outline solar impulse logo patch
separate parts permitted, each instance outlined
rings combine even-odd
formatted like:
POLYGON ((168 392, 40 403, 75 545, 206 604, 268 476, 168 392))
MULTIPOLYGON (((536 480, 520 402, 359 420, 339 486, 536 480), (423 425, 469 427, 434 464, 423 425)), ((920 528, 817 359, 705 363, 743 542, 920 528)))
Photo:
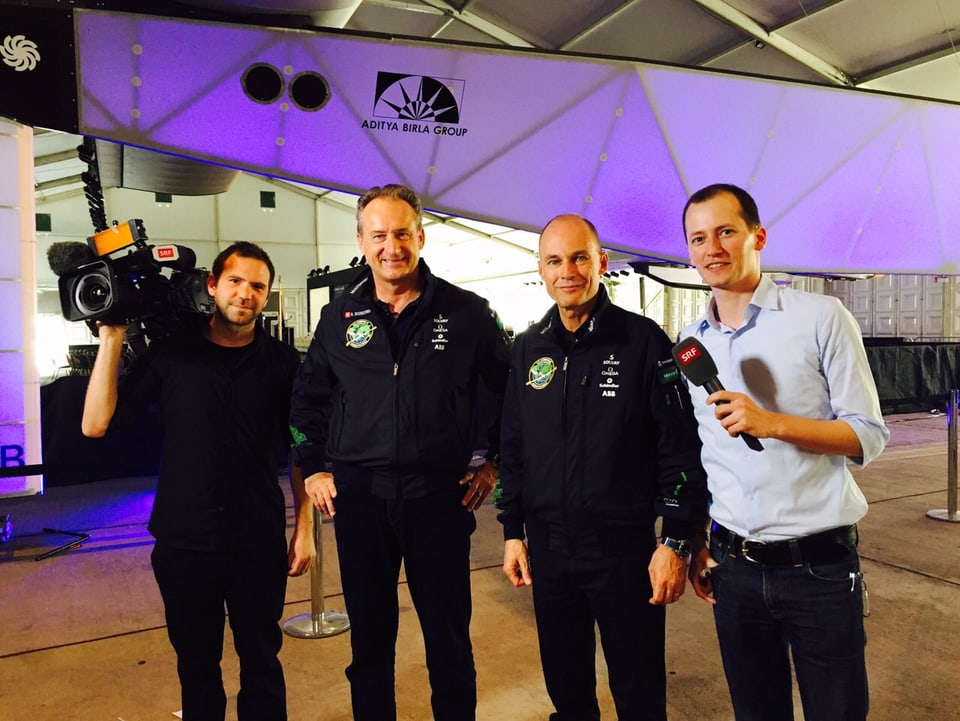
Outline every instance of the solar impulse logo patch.
POLYGON ((369 130, 460 137, 465 136, 469 129, 460 126, 461 108, 464 93, 465 81, 461 80, 417 75, 410 75, 379 71, 377 78, 376 92, 372 114, 373 118, 362 121, 362 127, 369 130))

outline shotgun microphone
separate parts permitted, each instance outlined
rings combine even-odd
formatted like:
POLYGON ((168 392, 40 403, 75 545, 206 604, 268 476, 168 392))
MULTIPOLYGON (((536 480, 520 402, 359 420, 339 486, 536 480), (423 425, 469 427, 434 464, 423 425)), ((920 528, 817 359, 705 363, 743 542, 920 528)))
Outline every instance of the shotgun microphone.
MULTIPOLYGON (((682 340, 673 347, 672 354, 681 372, 695 385, 704 387, 710 393, 725 390, 718 377, 718 371, 715 363, 707 350, 696 338, 691 337, 682 340)), ((763 446, 757 438, 747 433, 738 434, 752 450, 763 451, 763 446)), ((729 401, 718 401, 719 405, 729 401)))

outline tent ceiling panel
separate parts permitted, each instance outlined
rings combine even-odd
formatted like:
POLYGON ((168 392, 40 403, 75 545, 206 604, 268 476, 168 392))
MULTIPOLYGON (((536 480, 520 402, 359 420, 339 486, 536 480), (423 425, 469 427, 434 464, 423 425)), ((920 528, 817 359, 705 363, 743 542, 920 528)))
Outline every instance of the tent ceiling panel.
POLYGON ((484 0, 484 2, 470 4, 473 14, 485 17, 539 48, 548 49, 559 49, 571 40, 581 28, 589 28, 599 23, 616 11, 624 4, 623 0, 597 0, 589 2, 550 3, 548 8, 541 2, 518 3, 514 0, 484 0))
POLYGON ((562 49, 581 53, 629 57, 670 63, 696 65, 746 41, 748 37, 738 29, 724 23, 693 3, 662 3, 657 0, 643 0, 625 4, 622 9, 605 21, 589 28, 562 49), (697 43, 688 42, 691 37, 697 37, 697 43), (629 34, 625 33, 625 28, 630 28, 629 34))
POLYGON ((811 16, 836 4, 838 0, 803 0, 799 2, 795 0, 728 0, 727 4, 752 18, 760 24, 770 29, 776 29, 781 28, 799 19, 811 16))
POLYGON ((846 0, 830 8, 829 12, 814 14, 778 31, 780 35, 798 44, 837 67, 841 67, 853 78, 874 74, 878 69, 896 65, 906 59, 924 56, 933 50, 952 47, 960 42, 960 3, 943 0, 939 2, 903 2, 899 0, 846 0), (849 32, 856 22, 856 32, 849 32))
POLYGON ((864 84, 866 88, 880 91, 913 95, 920 97, 937 97, 960 104, 960 59, 954 53, 941 58, 919 65, 908 67, 895 73, 875 78, 864 84))
MULTIPOLYGON (((355 12, 349 22, 349 29, 366 33, 379 33, 388 32, 395 35, 425 38, 432 38, 451 21, 439 11, 428 6, 422 6, 415 12, 404 7, 364 2, 355 12)), ((472 38, 473 42, 491 42, 490 38, 486 36, 481 40, 479 36, 472 38)))
POLYGON ((762 56, 762 67, 763 75, 773 78, 779 78, 821 84, 823 79, 820 74, 774 47, 767 45, 759 47, 751 40, 702 64, 706 68, 722 71, 749 74, 757 74, 758 56, 762 56))

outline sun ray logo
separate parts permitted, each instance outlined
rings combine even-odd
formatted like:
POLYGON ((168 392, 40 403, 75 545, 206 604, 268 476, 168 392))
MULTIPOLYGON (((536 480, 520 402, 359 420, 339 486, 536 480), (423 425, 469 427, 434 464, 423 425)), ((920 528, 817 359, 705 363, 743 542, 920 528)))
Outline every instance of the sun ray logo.
POLYGON ((362 319, 351 322, 346 331, 346 345, 351 348, 357 349, 365 346, 370 342, 376 329, 372 322, 368 319, 362 319))
POLYGON ((529 367, 527 386, 530 386, 536 390, 541 390, 547 387, 552 380, 557 369, 556 365, 552 358, 548 357, 540 357, 529 367))
POLYGON ((36 43, 28 39, 23 35, 7 35, 0 46, 0 57, 2 57, 3 63, 18 72, 31 71, 35 69, 41 60, 40 54, 36 43))
POLYGON ((383 118, 456 124, 460 123, 460 108, 462 101, 465 81, 461 80, 414 75, 407 75, 380 71, 378 75, 373 116, 383 118))

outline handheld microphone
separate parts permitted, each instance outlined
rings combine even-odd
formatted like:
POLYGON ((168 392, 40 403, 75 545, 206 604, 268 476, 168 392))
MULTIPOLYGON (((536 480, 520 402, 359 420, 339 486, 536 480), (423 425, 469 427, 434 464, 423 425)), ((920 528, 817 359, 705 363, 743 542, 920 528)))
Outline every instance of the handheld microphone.
MULTIPOLYGON (((718 377, 718 371, 714 361, 704 346, 695 338, 690 337, 682 340, 673 347, 672 354, 681 372, 695 385, 705 387, 709 393, 725 390, 718 377)), ((757 438, 747 433, 738 433, 752 450, 763 451, 763 446, 757 438)), ((729 401, 718 401, 719 405, 729 401)))

